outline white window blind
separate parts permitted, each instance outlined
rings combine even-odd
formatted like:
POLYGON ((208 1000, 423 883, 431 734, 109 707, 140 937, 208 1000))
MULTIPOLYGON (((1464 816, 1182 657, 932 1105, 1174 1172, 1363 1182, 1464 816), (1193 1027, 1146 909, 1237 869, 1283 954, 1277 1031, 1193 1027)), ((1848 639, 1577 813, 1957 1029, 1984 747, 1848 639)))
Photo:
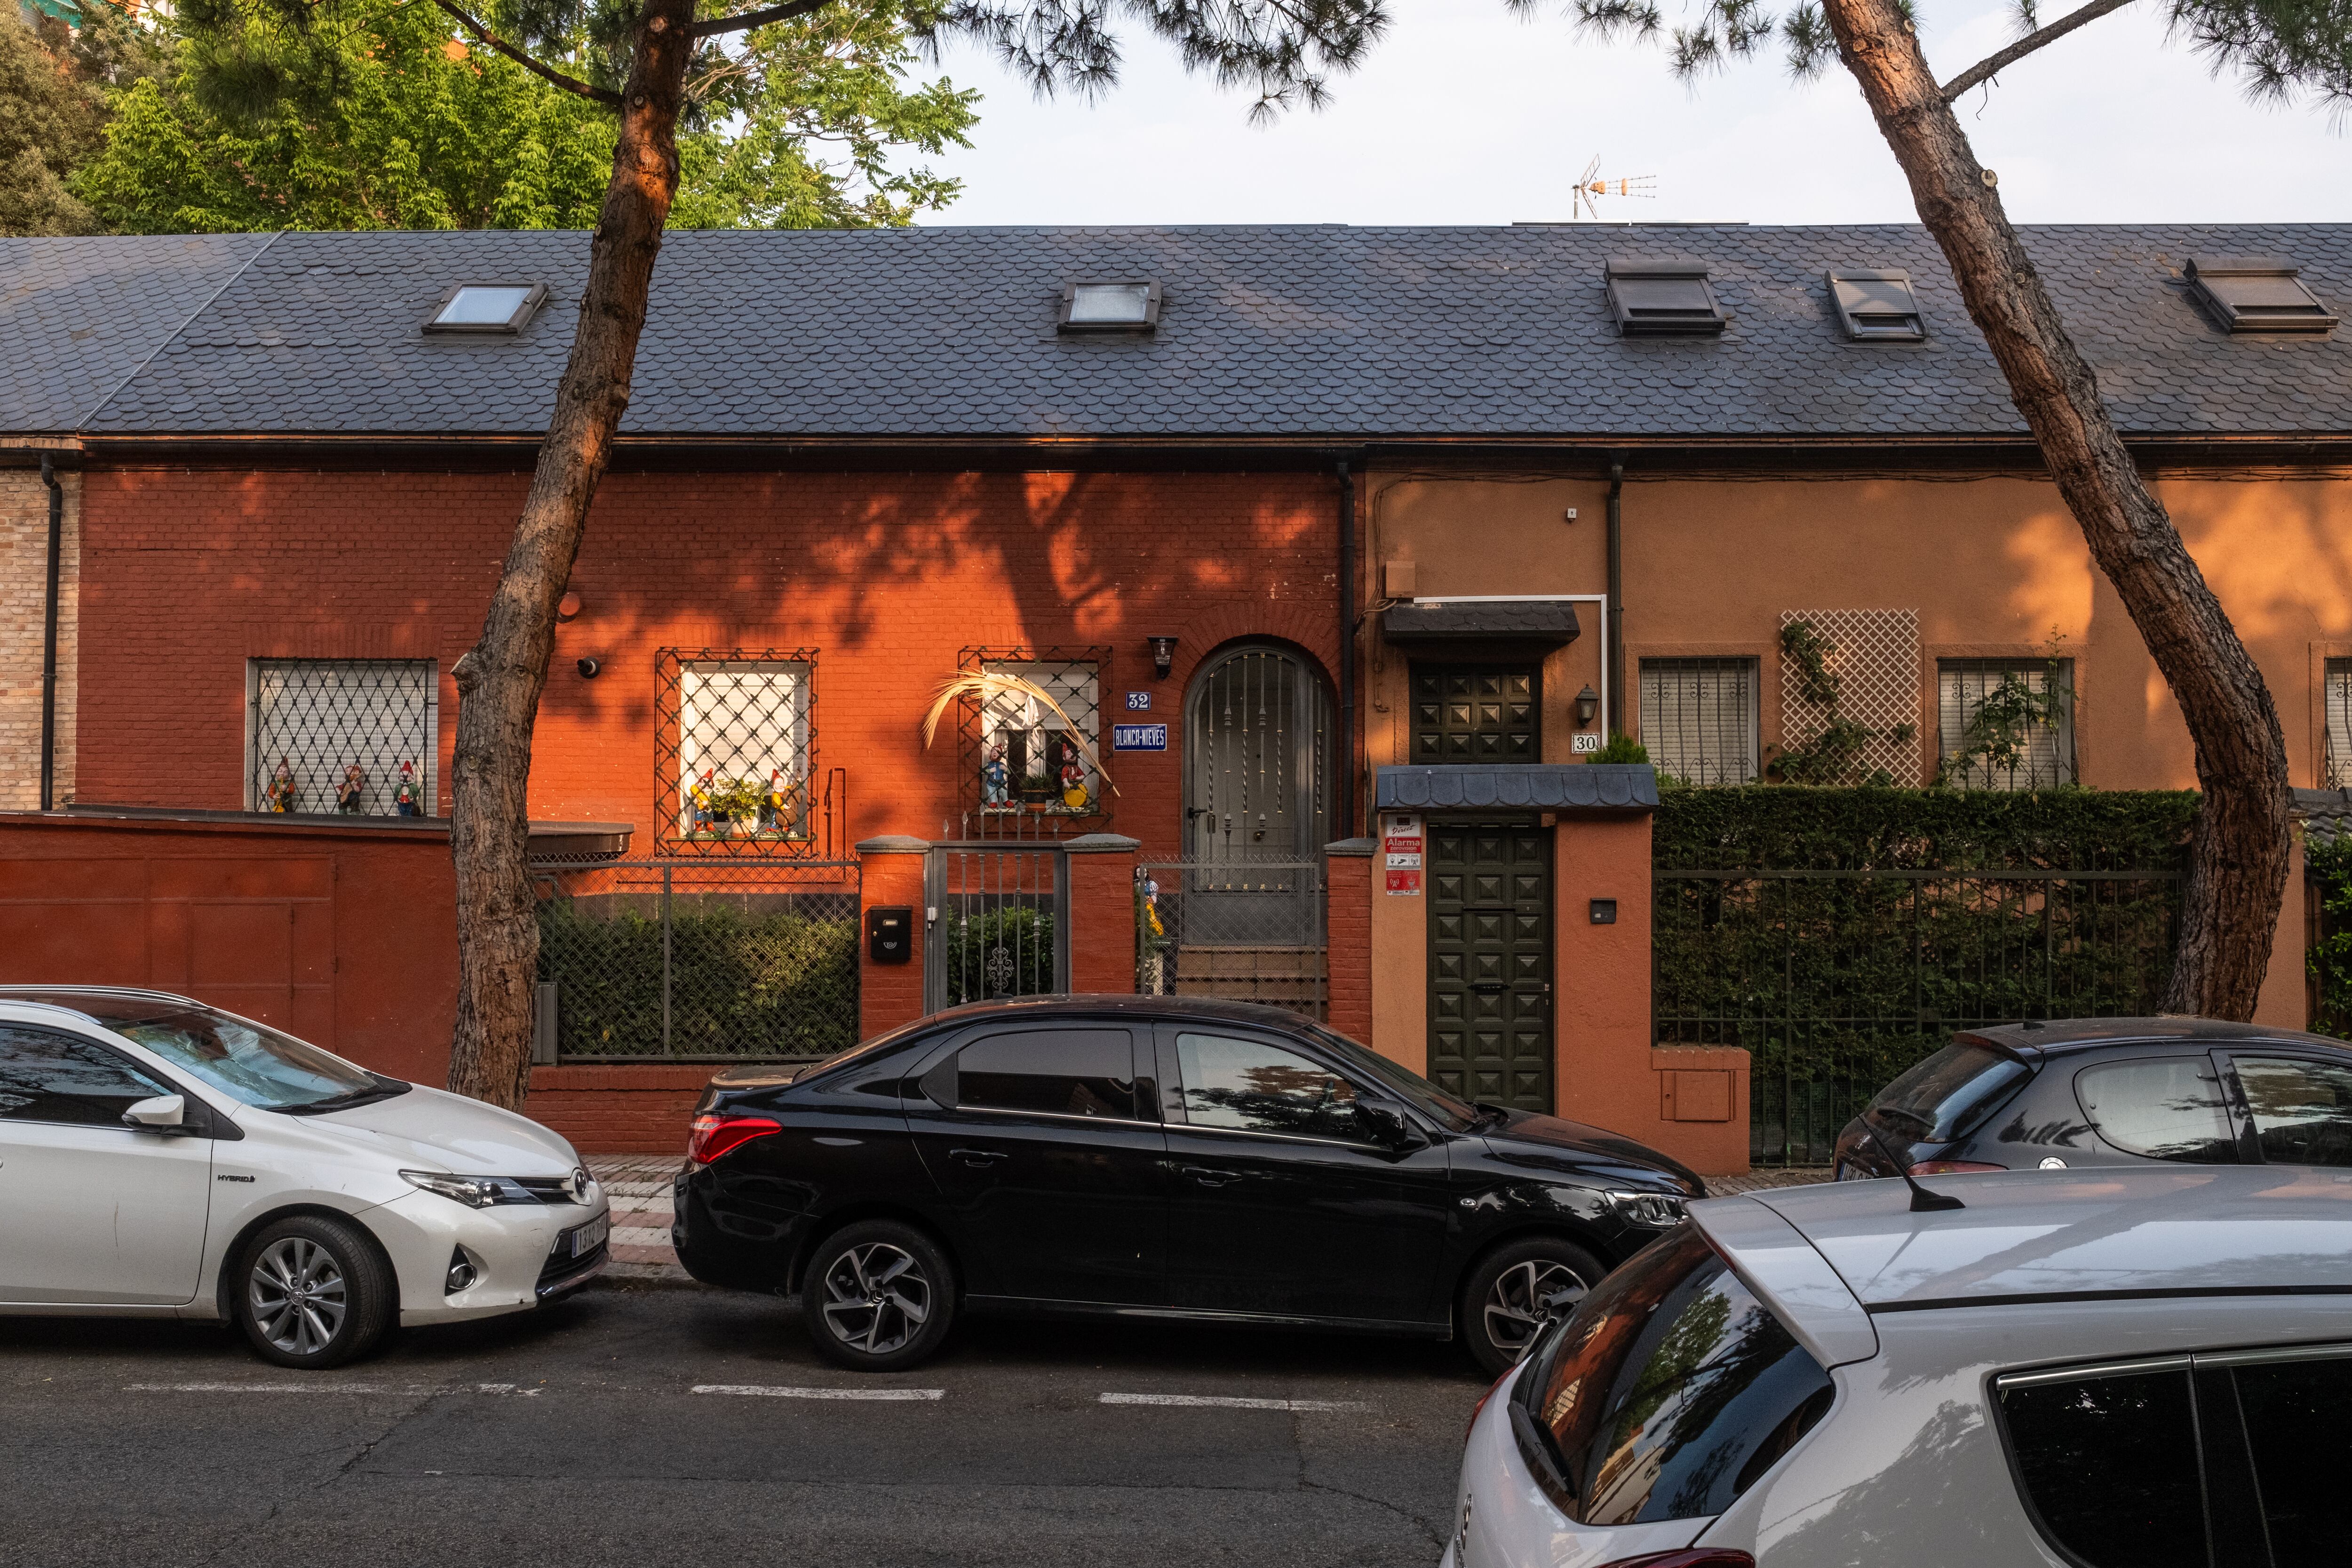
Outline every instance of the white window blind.
POLYGON ((1967 787, 2017 791, 2076 783, 2073 726, 2073 661, 2069 659, 1960 659, 1938 661, 1939 755, 1948 782, 1967 787), (2053 673, 2056 678, 2058 702, 2053 722, 2027 722, 2007 727, 1979 723, 1987 700, 2016 687, 2038 699, 2050 696, 2053 673))
POLYGON ((2325 773, 2323 788, 2352 788, 2352 658, 2331 658, 2326 661, 2324 678, 2325 751, 2325 773))
POLYGON ((1758 660, 1735 657, 1643 659, 1640 666, 1641 741, 1657 770, 1693 784, 1737 784, 1755 782, 1759 775, 1758 712, 1758 660))

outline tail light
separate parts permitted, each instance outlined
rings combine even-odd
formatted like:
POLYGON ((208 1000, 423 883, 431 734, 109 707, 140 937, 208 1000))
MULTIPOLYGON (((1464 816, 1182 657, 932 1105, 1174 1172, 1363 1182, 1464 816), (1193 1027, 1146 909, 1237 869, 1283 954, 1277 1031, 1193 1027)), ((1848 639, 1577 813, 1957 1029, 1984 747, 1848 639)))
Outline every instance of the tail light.
POLYGON ((1650 1554, 1612 1562, 1601 1568, 1755 1568, 1753 1557, 1747 1552, 1726 1549, 1703 1547, 1650 1554))
POLYGON ((1965 1161, 1928 1160, 1916 1163, 1910 1167, 1910 1173, 1915 1176, 1950 1174, 1999 1173, 2009 1169, 2003 1165, 1965 1161))
POLYGON ((1475 1405, 1465 1426, 1465 1446, 1485 1407, 1517 1370, 1516 1366, 1502 1374, 1479 1399, 1475 1405))
POLYGON ((707 1165, 746 1142, 782 1131, 781 1123, 766 1118, 706 1113, 693 1118, 688 1152, 690 1162, 707 1165))

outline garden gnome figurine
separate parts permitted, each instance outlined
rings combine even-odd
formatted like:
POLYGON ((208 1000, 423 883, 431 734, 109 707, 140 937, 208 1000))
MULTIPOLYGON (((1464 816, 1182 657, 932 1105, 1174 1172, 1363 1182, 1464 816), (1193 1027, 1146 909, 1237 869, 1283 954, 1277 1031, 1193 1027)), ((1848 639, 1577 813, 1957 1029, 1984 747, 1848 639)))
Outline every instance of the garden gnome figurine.
POLYGON ((413 761, 404 761, 400 766, 399 778, 394 799, 396 812, 401 816, 422 816, 421 790, 416 778, 413 761))
POLYGON ((1076 749, 1066 752, 1059 773, 1064 804, 1072 810, 1086 807, 1089 798, 1085 771, 1076 749))
POLYGON ((264 810, 270 813, 286 814, 294 811, 297 800, 297 789, 289 760, 282 756, 265 788, 264 810))
POLYGON ((340 814, 355 815, 362 813, 365 786, 365 773, 356 762, 347 764, 344 775, 336 791, 337 808, 340 814))
POLYGON ((711 830, 712 817, 709 806, 709 794, 713 782, 715 770, 707 770, 689 791, 692 832, 706 832, 711 830))
POLYGON ((1004 744, 1000 741, 991 742, 986 752, 982 770, 982 779, 983 789, 982 805, 1002 805, 1009 803, 1009 781, 1004 744))

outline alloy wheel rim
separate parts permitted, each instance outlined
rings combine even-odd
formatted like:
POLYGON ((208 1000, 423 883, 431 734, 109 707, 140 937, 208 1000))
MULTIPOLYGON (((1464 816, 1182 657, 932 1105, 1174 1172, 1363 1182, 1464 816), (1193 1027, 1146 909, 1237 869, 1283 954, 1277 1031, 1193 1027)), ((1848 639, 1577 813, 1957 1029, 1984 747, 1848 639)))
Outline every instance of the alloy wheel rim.
POLYGON ((1556 1261, 1530 1259, 1505 1270, 1495 1281, 1483 1310, 1486 1335, 1496 1346, 1508 1354, 1514 1363, 1523 1358, 1549 1318, 1541 1305, 1545 1296, 1566 1286, 1583 1286, 1586 1282, 1569 1266, 1556 1261))
POLYGON ((870 1355, 890 1354, 913 1340, 929 1320, 932 1300, 931 1284, 911 1254, 893 1244, 877 1242, 853 1247, 840 1255, 824 1274, 822 1313, 829 1331, 847 1347, 870 1355))
POLYGON ((344 1275, 328 1249, 307 1237, 287 1237, 269 1245, 257 1258, 250 1275, 248 1299, 255 1321, 267 1340, 283 1352, 312 1356, 326 1349, 341 1331, 348 1312, 348 1289, 344 1275))

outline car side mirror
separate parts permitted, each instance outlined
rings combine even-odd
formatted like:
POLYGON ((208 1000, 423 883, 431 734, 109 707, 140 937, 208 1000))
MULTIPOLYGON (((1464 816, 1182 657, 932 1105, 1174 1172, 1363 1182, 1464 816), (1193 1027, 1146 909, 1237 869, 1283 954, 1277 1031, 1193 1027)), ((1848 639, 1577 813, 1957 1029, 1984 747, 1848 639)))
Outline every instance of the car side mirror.
POLYGON ((1394 1106, 1377 1101, 1359 1100, 1354 1107, 1360 1124, 1375 1142, 1393 1151, 1420 1147, 1427 1141, 1418 1129, 1394 1106))
POLYGON ((134 1103, 126 1108, 121 1118, 124 1124, 137 1130, 173 1132, 185 1131, 186 1104, 184 1095, 171 1094, 150 1098, 134 1103))

